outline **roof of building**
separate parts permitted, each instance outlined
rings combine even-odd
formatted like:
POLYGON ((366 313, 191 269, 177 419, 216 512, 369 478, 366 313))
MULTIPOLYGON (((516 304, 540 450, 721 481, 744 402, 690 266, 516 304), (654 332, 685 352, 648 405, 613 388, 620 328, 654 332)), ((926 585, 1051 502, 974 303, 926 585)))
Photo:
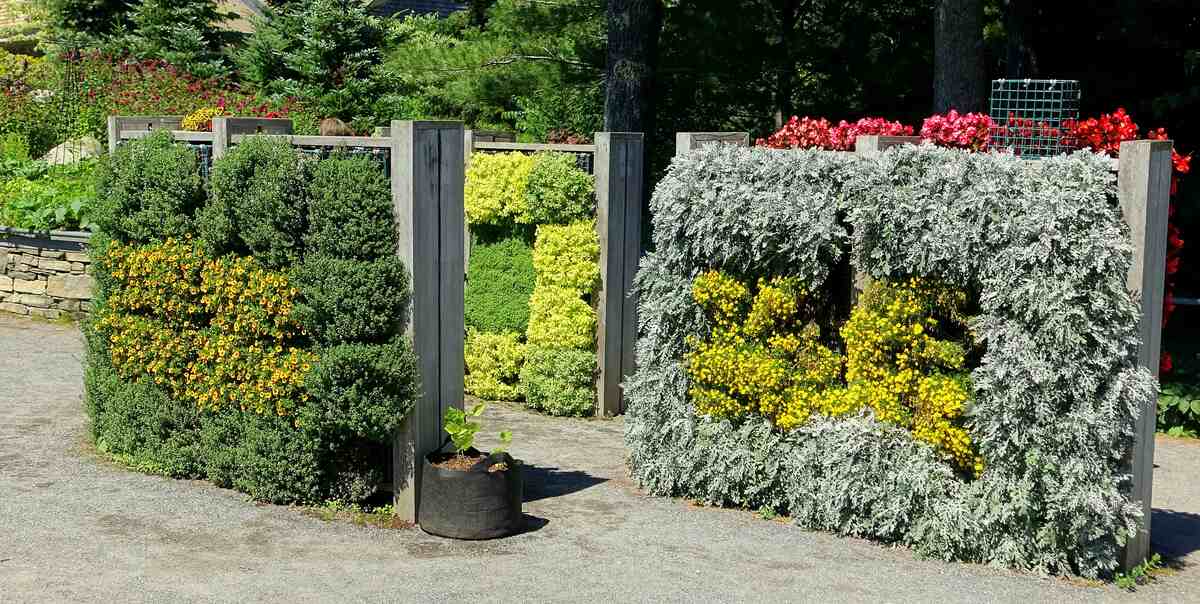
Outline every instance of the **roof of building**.
POLYGON ((371 3, 371 10, 374 15, 387 17, 406 14, 427 14, 434 13, 443 18, 454 12, 466 8, 466 2, 449 0, 376 0, 371 3))

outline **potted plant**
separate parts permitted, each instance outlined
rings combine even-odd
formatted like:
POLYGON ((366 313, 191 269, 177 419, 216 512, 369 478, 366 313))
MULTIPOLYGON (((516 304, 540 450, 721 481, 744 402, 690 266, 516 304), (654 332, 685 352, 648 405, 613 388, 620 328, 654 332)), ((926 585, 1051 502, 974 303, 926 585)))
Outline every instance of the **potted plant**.
MULTIPOLYGON (((474 437, 481 425, 471 420, 480 416, 486 407, 481 402, 468 411, 453 408, 446 411, 444 418, 445 430, 454 446, 454 452, 443 452, 446 442, 438 450, 426 456, 423 462, 417 522, 423 530, 434 535, 459 539, 489 539, 513 534, 523 529, 521 463, 499 447, 485 455, 474 448, 474 437)), ((511 432, 504 431, 499 434, 504 446, 511 442, 511 432)))

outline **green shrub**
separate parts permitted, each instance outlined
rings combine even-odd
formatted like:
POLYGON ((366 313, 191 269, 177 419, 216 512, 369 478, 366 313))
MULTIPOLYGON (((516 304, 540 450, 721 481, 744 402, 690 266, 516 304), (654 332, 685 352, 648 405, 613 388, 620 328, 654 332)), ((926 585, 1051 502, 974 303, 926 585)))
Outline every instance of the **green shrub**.
POLYGON ((478 239, 471 249, 465 292, 465 324, 483 332, 510 332, 525 333, 529 322, 529 300, 534 288, 534 274, 531 245, 523 238, 516 235, 488 242, 478 239))
POLYGON ((230 410, 226 412, 205 415, 202 422, 201 439, 206 477, 219 486, 230 487, 246 493, 258 500, 276 503, 299 502, 316 502, 325 499, 327 493, 324 457, 331 455, 330 446, 318 432, 295 426, 293 418, 230 410))
POLYGON ((319 342, 327 344, 342 342, 383 342, 404 330, 410 297, 407 271, 399 259, 393 256, 371 261, 342 259, 325 256, 309 255, 292 271, 291 280, 300 291, 301 300, 296 309, 296 316, 307 333, 319 342))
POLYGON ((539 224, 563 224, 582 220, 592 215, 594 203, 592 194, 594 187, 593 177, 577 167, 576 156, 571 153, 536 153, 526 188, 528 222, 539 224))
POLYGON ((397 247, 397 236, 393 221, 393 212, 390 182, 377 165, 368 159, 360 157, 336 157, 319 161, 314 170, 310 189, 309 226, 304 241, 307 253, 367 260, 395 255, 397 247))
POLYGON ((577 416, 589 415, 594 411, 596 360, 595 353, 583 350, 531 347, 520 375, 522 387, 525 391, 526 403, 530 408, 554 415, 577 416))
POLYGON ((572 289, 586 295, 594 292, 600 281, 599 262, 600 245, 594 221, 588 220, 563 226, 553 225, 540 225, 537 230, 537 237, 533 252, 533 262, 538 286, 552 286, 572 289))
POLYGON ((98 450, 147 470, 174 477, 190 477, 200 474, 199 413, 194 405, 173 400, 164 392, 147 381, 124 382, 108 362, 107 355, 102 351, 88 354, 84 379, 86 406, 91 423, 90 431, 98 450))
POLYGON ((311 398, 299 411, 297 419, 300 425, 327 434, 338 434, 379 442, 387 442, 398 423, 409 412, 420 388, 416 357, 405 337, 398 337, 388 344, 341 344, 321 349, 318 362, 306 377, 305 388, 311 398))
POLYGON ((96 209, 94 219, 99 228, 118 241, 146 242, 181 236, 191 232, 193 216, 204 202, 205 195, 196 154, 181 144, 174 143, 169 132, 159 130, 144 138, 127 142, 118 147, 115 153, 105 157, 99 164, 96 209))
POLYGON ((522 397, 518 382, 525 355, 525 346, 520 341, 520 334, 515 332, 491 333, 469 329, 465 343, 465 361, 468 373, 465 377, 465 387, 466 391, 482 399, 512 401, 522 397))
POLYGON ((298 156, 288 141, 267 137, 250 137, 213 163, 211 174, 212 196, 201 217, 200 226, 201 235, 216 253, 251 253, 268 267, 276 268, 290 265, 300 258, 308 207, 308 179, 314 162, 298 156))
POLYGON ((534 165, 533 156, 518 152, 505 153, 473 153, 466 174, 464 201, 467 222, 471 225, 498 224, 506 222, 530 223, 526 193, 529 177, 534 165))
POLYGON ((537 286, 530 298, 530 313, 527 340, 530 345, 540 347, 555 347, 579 349, 593 349, 596 323, 596 313, 588 303, 581 299, 578 290, 554 286, 537 286))

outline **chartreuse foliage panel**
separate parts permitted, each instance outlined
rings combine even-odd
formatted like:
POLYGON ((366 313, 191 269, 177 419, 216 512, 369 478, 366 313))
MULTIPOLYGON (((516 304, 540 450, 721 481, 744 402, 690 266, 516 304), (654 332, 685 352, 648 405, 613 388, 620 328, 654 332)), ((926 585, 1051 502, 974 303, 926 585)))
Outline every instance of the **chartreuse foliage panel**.
POLYGON ((528 407, 557 415, 586 415, 594 408, 595 334, 596 316, 592 301, 599 282, 599 241, 595 230, 592 177, 577 167, 574 155, 558 153, 498 153, 472 155, 465 190, 466 216, 474 234, 466 290, 466 323, 471 328, 466 341, 467 390, 483 398, 526 399, 528 407))
POLYGON ((236 147, 213 165, 213 197, 205 197, 198 185, 195 156, 164 133, 124 144, 104 165, 100 225, 92 252, 100 293, 94 321, 88 326, 87 405, 97 446, 133 466, 173 476, 203 477, 268 501, 360 500, 372 494, 383 479, 385 447, 395 426, 408 412, 418 388, 415 359, 403 334, 409 303, 407 272, 394 256, 395 234, 386 179, 369 161, 340 157, 318 161, 302 160, 286 143, 254 138, 236 147), (337 224, 348 228, 339 238, 337 224))
POLYGON ((1115 198, 1114 178, 1104 157, 1083 152, 1030 162, 1002 154, 971 154, 929 147, 897 147, 874 159, 819 151, 788 152, 711 145, 676 159, 652 198, 654 248, 636 277, 639 309, 638 371, 626 385, 629 459, 632 476, 649 492, 789 514, 801 526, 904 544, 926 556, 991 563, 1039 571, 1104 576, 1116 567, 1121 546, 1137 525, 1139 512, 1124 492, 1129 479, 1123 466, 1140 401, 1152 400, 1156 383, 1136 362, 1138 306, 1124 285, 1133 253, 1115 198), (850 248, 852 267, 876 281, 841 325, 822 320, 814 307, 850 248))

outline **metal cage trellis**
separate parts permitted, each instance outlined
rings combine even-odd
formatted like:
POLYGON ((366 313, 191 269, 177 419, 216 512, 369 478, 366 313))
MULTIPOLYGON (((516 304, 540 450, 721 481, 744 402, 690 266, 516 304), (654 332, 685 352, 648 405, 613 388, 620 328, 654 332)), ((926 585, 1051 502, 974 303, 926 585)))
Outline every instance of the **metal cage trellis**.
POLYGON ((996 79, 992 81, 989 112, 994 121, 991 133, 991 147, 999 149, 1009 149, 1021 157, 1036 158, 1068 152, 1071 148, 1064 142, 1065 124, 1078 118, 1080 99, 1079 81, 1073 80, 996 79))

